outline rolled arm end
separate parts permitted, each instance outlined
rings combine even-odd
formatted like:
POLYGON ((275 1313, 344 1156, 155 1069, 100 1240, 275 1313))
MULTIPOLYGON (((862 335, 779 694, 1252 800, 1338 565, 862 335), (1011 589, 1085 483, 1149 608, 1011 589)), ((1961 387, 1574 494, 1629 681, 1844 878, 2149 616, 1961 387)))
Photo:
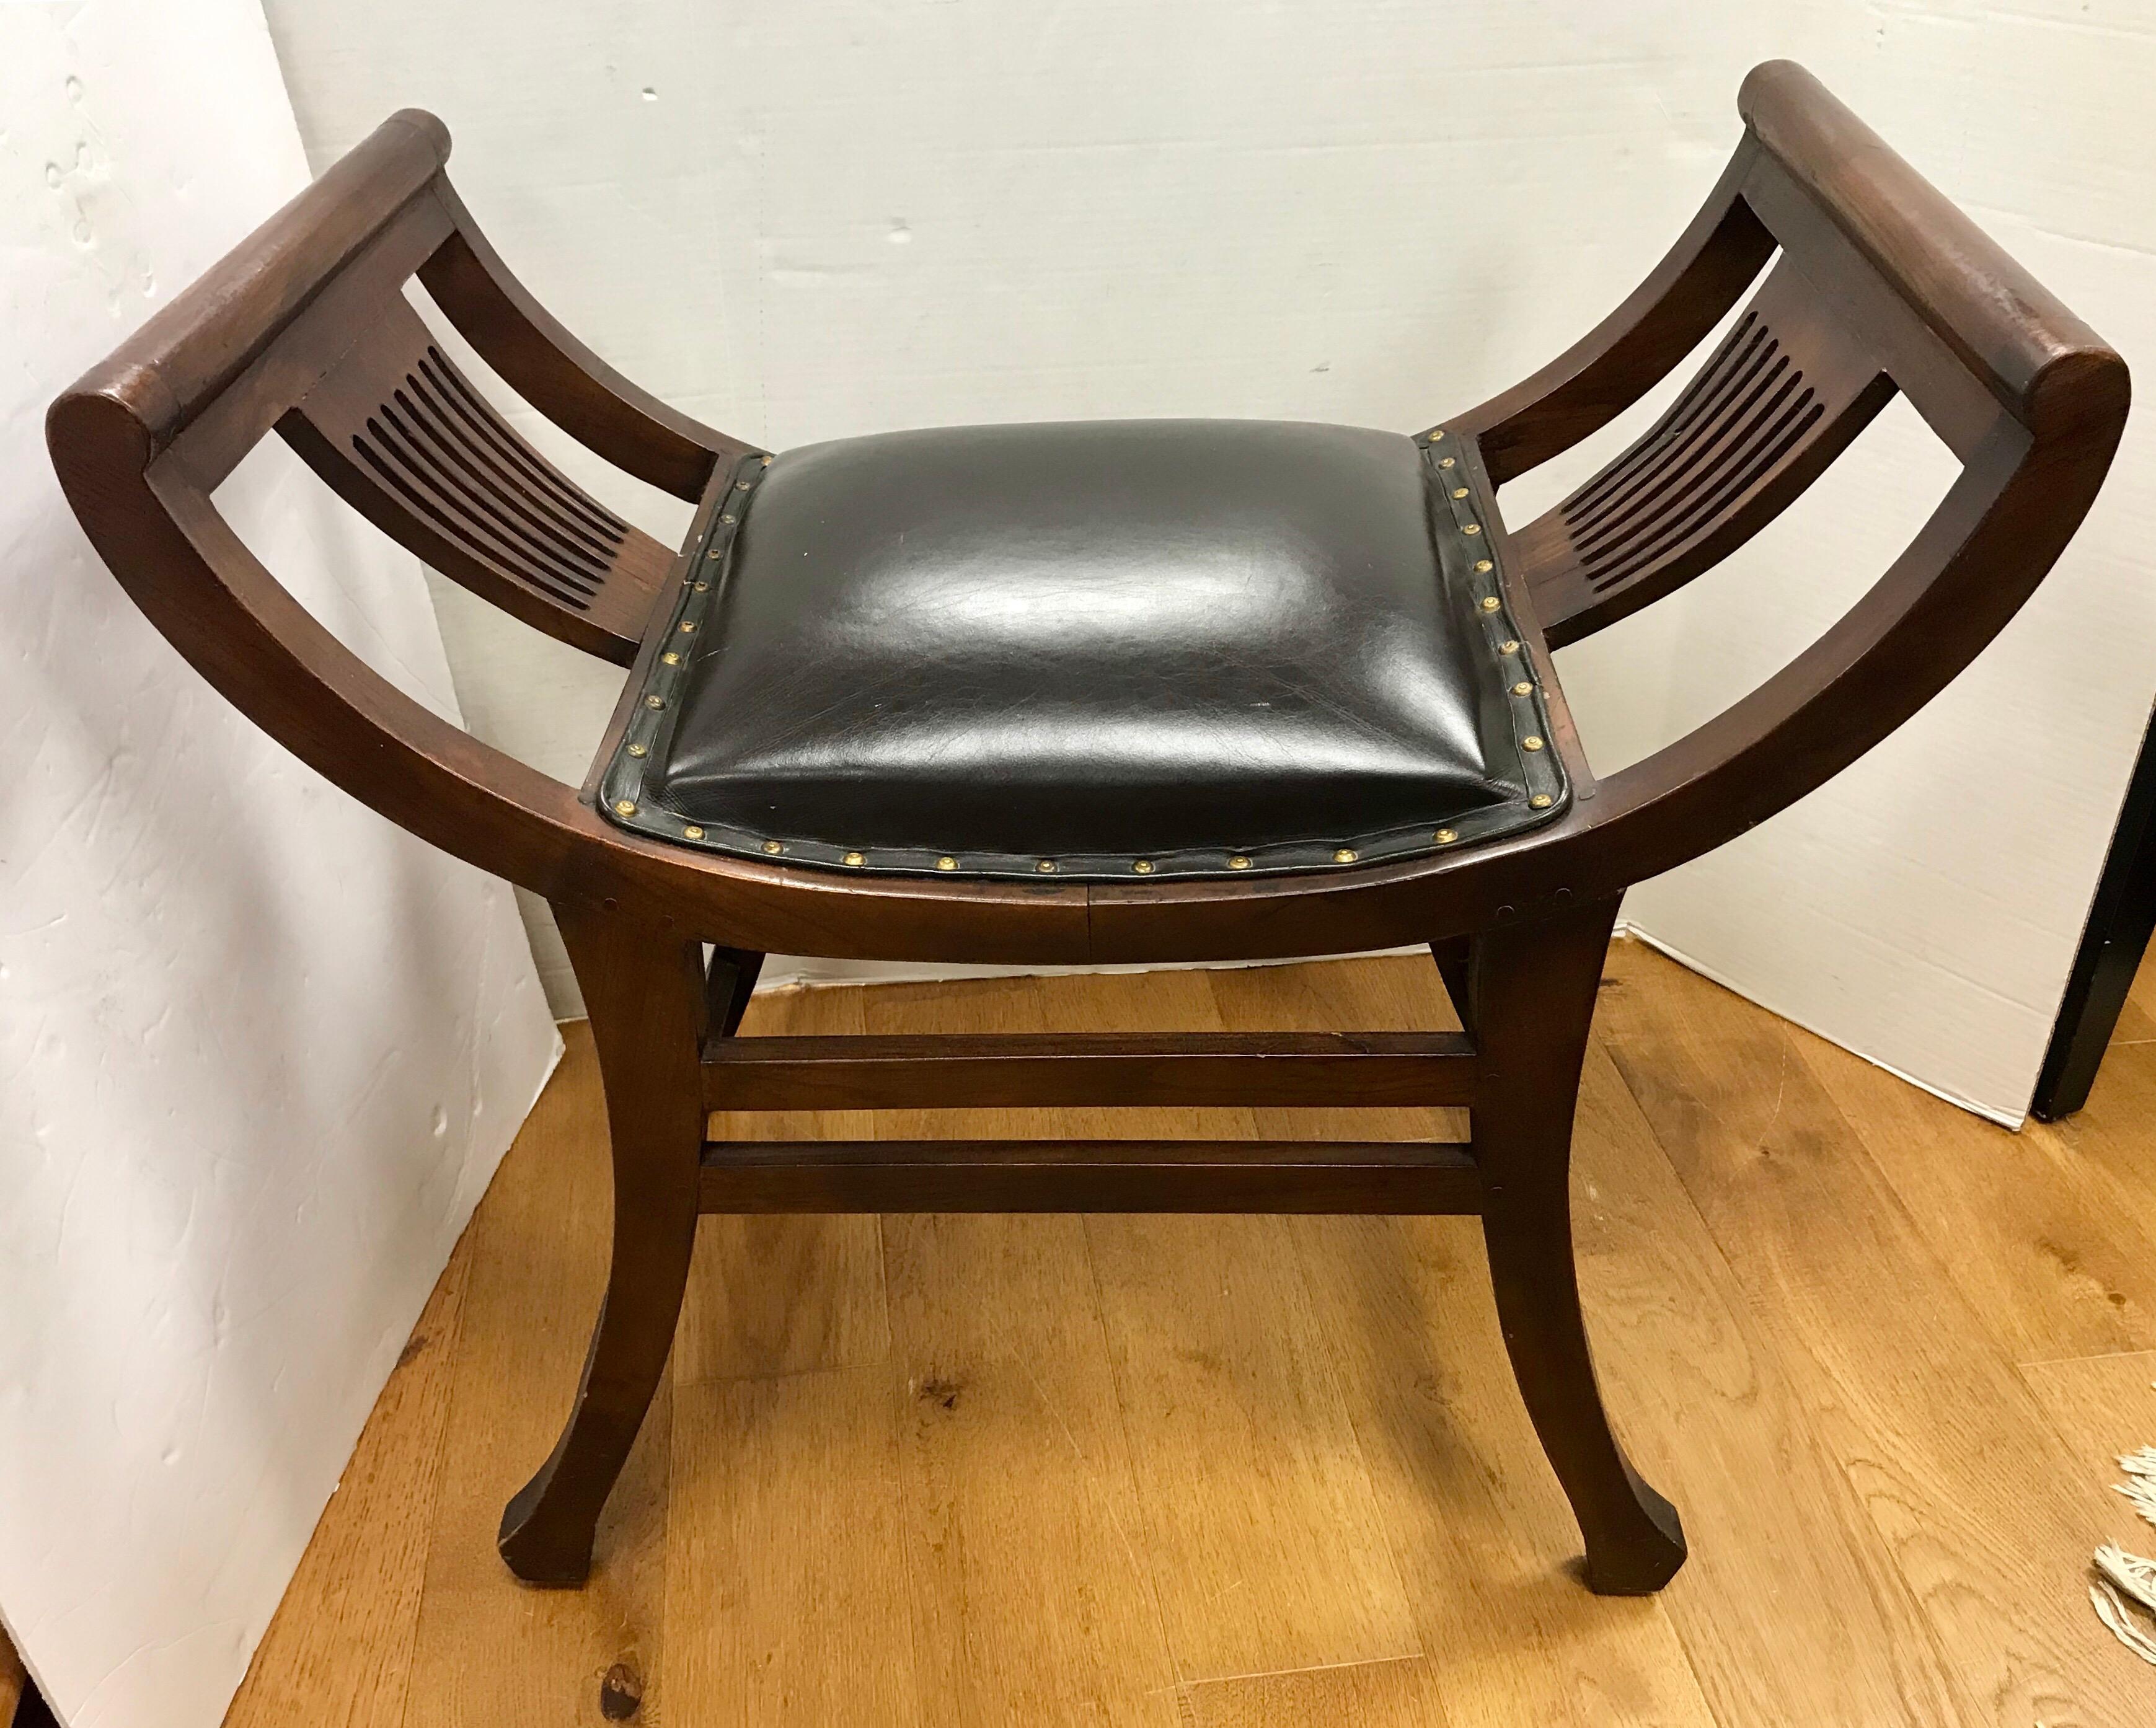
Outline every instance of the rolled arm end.
POLYGON ((2003 405, 2039 435, 2124 412, 2124 367, 2110 346, 1800 64, 1776 59, 1755 67, 1741 86, 1738 108, 1750 134, 1830 218, 1923 321, 2003 405))
POLYGON ((397 110, 384 123, 385 126, 400 128, 413 136, 422 149, 431 152, 436 170, 445 165, 452 150, 452 136, 445 123, 429 110, 413 107, 397 110))
POLYGON ((100 474, 140 474, 147 466, 155 451, 154 427, 170 418, 174 408, 170 391, 153 366, 116 356, 96 367, 49 405, 44 419, 48 449, 64 490, 81 514, 81 490, 95 486, 100 474))
POLYGON ((2054 355, 2032 377, 2028 391, 2029 423, 2040 436, 2061 436, 2087 429, 2115 438, 2125 420, 2132 399, 2130 372, 2123 358, 2110 347, 2101 344, 2069 349, 2054 355))

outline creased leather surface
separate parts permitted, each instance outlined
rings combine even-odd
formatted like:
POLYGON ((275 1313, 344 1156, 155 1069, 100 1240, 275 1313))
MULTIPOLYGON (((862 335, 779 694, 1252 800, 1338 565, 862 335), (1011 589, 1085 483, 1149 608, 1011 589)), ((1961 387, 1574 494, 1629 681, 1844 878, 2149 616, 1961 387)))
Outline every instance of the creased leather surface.
POLYGON ((857 852, 863 867, 1127 875, 1140 859, 1166 873, 1314 867, 1389 834, 1428 850, 1439 825, 1527 813, 1527 783, 1495 622, 1480 613, 1472 553, 1417 445, 1394 433, 1321 425, 1231 421, 1158 421, 965 428, 883 434, 811 446, 778 456, 736 500, 739 525, 714 539, 715 592, 691 626, 632 799, 608 783, 609 811, 701 826, 704 844, 834 864, 857 852))

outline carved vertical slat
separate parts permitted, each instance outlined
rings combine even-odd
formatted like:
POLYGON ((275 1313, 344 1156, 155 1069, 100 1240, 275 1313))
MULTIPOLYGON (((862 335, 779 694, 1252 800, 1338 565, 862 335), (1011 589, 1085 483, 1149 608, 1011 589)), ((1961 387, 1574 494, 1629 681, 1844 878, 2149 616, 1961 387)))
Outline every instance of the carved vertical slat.
POLYGON ((1559 647, 1660 597, 1717 563, 1765 526, 1835 458, 1892 397, 1892 386, 1866 346, 1832 320, 1801 274, 1787 261, 1779 264, 1676 401, 1643 437, 1513 540, 1514 553, 1535 594, 1550 644, 1559 647))
POLYGON ((280 423, 286 438, 344 498, 435 568, 528 622, 578 647, 627 664, 634 657, 654 597, 671 561, 665 549, 590 496, 540 454, 448 359, 416 312, 396 301, 280 423))

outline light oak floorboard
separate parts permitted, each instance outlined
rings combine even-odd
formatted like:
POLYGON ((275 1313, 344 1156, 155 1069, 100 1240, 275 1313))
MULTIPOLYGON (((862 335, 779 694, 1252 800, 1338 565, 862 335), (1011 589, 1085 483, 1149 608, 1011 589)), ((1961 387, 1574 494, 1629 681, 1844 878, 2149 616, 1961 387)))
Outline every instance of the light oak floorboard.
MULTIPOLYGON (((1414 1607, 1418 1635, 1433 1669, 1445 1679, 1453 1728, 1510 1728, 1510 1725, 1708 1725, 1713 1719, 1660 1602, 1594 1597, 1578 1582, 1578 1531, 1521 1404, 1501 1339, 1477 1221, 1442 1218, 1302 1218, 1291 1223, 1324 1342, 1373 1473, 1383 1524, 1414 1607)), ((1303 967, 1276 989, 1258 972, 1214 974, 1214 991, 1231 1028, 1445 1030, 1456 1023, 1430 961, 1394 958, 1303 967)), ((1406 1138, 1450 1137, 1450 1112, 1430 1110, 1302 1111, 1258 1110, 1260 1131, 1406 1138)), ((1399 1684, 1397 1676, 1368 1674, 1345 1685, 1399 1684)))
MULTIPOLYGON (((1578 1539, 1507 1372, 1471 1220, 925 1218, 707 1221, 674 1369, 602 1529, 596 1577, 585 1591, 533 1592, 511 1580, 492 1549, 501 1503, 546 1454, 570 1396, 603 1277, 608 1199, 603 1101, 583 1032, 505 1165, 329 1509, 233 1722, 602 1724, 641 1692, 638 1724, 1132 1722, 1165 1728, 1527 1723, 2127 1725, 2156 1720, 2156 1674, 2114 1644, 2086 1607, 2088 1551, 2144 1529, 2111 1489, 2113 1452, 2156 1440, 2156 1352, 2089 1354, 2145 1307, 2118 1252, 2156 1219, 2156 1049, 2114 1051, 2088 1110, 2041 1153, 2004 1146, 1953 1213, 1972 1131, 1889 1079, 1845 1074, 1799 1034, 1656 957, 1618 945, 1584 1085, 1575 1203, 1586 1302, 1614 1417, 1641 1467, 1683 1510, 1694 1559, 1659 1598, 1594 1599, 1570 1576, 1578 1539)), ((1014 980, 782 995, 758 1002, 752 1026, 776 1031, 1449 1027, 1450 1009, 1420 959, 1110 978, 1014 980)), ((1452 1135, 1443 1112, 879 1112, 872 1132, 1452 1135)), ((737 1117, 741 1134, 860 1132, 860 1117, 737 1117)))
MULTIPOLYGON (((676 1383, 886 1362, 891 1347, 877 1221, 865 1216, 713 1216, 702 1218, 670 1368, 676 1383)), ((850 988, 794 989, 757 996, 743 1023, 742 1036, 845 1035, 862 1033, 865 991, 850 988)), ((713 1112, 708 1131, 715 1140, 864 1139, 874 1134, 870 1111, 726 1112, 713 1112)))
POLYGON ((2136 1200, 2101 1163, 2076 1155, 2067 1135, 2036 1122, 2016 1134, 1907 1084, 1872 1064, 1799 1029, 1789 1029, 1789 1047, 1820 1081, 1961 1292, 2011 1360, 2029 1361, 2156 1347, 2156 1240, 2138 1226, 2136 1200))
POLYGON ((2085 1545, 2089 1551, 2107 1540, 2143 1556, 2156 1556, 2156 1532, 2113 1488, 2126 1479, 2115 1464, 2119 1456, 2156 1445, 2156 1351, 2025 1365, 2020 1371, 2075 1463, 2066 1484, 2086 1514, 2085 1545))
MULTIPOLYGON (((1143 1536, 1179 1677, 1190 1680, 1407 1656, 1422 1649, 1364 1460, 1296 1253, 1293 1220, 1272 1217, 1100 1215, 1086 1218, 1119 1397, 1137 1467, 1145 1513, 1143 1536)), ((1123 1024, 1139 1030, 1222 1028, 1205 972, 1056 980, 1054 993, 1093 1024, 1123 1024)), ((1253 1133, 1247 1111, 1061 1111, 1066 1131, 1080 1136, 1134 1131, 1132 1118, 1142 1114, 1147 1133, 1253 1133)))
MULTIPOLYGON (((1081 1218, 1073 1216, 897 1215, 882 1220, 900 1406, 908 1567, 919 1669, 937 1722, 990 1728, 1009 1723, 1086 1728, 1177 1722, 1174 1675, 1152 1579, 1137 1545, 1143 1525, 1081 1218)), ((877 1033, 918 1034, 982 1029, 1034 1033, 1045 1028, 1040 990, 1030 979, 990 992, 932 988, 875 992, 868 1018, 877 1033)), ((880 1112, 886 1136, 1020 1136, 1053 1130, 1042 1111, 880 1112)))
POLYGON ((2145 967, 2138 972, 2114 1027, 2112 1046, 2156 1043, 2156 986, 2145 967))
POLYGON ((1089 1227, 1101 1267, 1121 1398, 1130 1428, 1147 1515, 1142 1534, 1180 1676, 1203 1679, 1419 1653, 1420 1647, 1355 1434, 1312 1340, 1307 1295, 1288 1286, 1298 1275, 1286 1229, 1225 1221, 1210 1233, 1190 1223, 1089 1227), (1136 1318, 1165 1294, 1154 1272, 1190 1255, 1219 1269, 1209 1290, 1177 1276, 1177 1311, 1168 1320, 1136 1318))
POLYGON ((1979 1720, 1882 1538, 1807 1414, 1792 1377, 1605 1050, 1589 1052, 1576 1131, 1574 1225, 1585 1305, 1614 1418, 1639 1469, 1681 1505, 1692 1557, 1660 1598, 1721 1721, 1799 1728, 1979 1720))
POLYGON ((2156 1718, 2156 1670, 2128 1664, 2087 1610, 2071 1458, 1825 1090, 1795 1051, 1784 1023, 1634 944, 1619 945, 1611 957, 1620 988, 1603 992, 1603 1033, 1627 1084, 1778 1348, 1810 1413, 1925 1612, 1965 1695, 2001 1728, 2117 1727, 2156 1718))
POLYGON ((899 1412, 887 1370, 879 1366, 677 1387, 672 1501, 666 1533, 665 1712, 654 1720, 711 1728, 767 1728, 767 1725, 860 1724, 897 1728, 927 1721, 916 1685, 905 1573, 896 1429, 899 1412))
POLYGON ((454 1365, 459 1360, 460 1323, 473 1238, 469 1231, 452 1255, 361 1435, 357 1447, 226 1719, 229 1728, 312 1728, 326 1721, 346 1728, 398 1728, 403 1720, 437 1503, 454 1365))
POLYGON ((0 1722, 12 1722, 27 1682, 27 1676, 19 1655, 4 1633, 0 1633, 0 1722))
MULTIPOLYGON (((2057 1160, 2087 1173, 2084 1179, 2111 1201, 2118 1228, 2131 1230, 2137 1240, 2156 1245, 2156 1043, 2114 1046, 2107 1054, 2084 1110, 2056 1124, 2031 1124, 2024 1133, 2041 1138, 2057 1160)), ((2128 1348, 2149 1347, 2155 1341, 2141 1337, 2128 1348)), ((2041 1357, 2080 1352, 2035 1351, 2030 1354, 2041 1357)), ((2156 1254, 2155 1246, 2143 1252, 2156 1254)))

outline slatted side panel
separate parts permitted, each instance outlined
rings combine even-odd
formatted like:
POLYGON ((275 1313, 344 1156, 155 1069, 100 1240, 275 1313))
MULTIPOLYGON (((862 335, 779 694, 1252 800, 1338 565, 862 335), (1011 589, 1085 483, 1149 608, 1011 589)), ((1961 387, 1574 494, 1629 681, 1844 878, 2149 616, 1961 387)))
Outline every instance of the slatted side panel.
POLYGON ((439 570, 549 633, 624 664, 632 659, 654 597, 670 561, 666 550, 595 500, 542 456, 449 360, 418 315, 400 301, 289 414, 282 428, 291 443, 357 508, 439 570))
POLYGON ((1635 573, 1702 527, 1783 459, 1825 413, 1816 390, 1756 310, 1747 310, 1735 330, 1656 432, 1560 507, 1565 526, 1589 584, 1600 592, 1635 573))
POLYGON ((1670 592, 1721 560, 1769 522, 1833 460, 1892 395, 1892 386, 1861 344, 1835 322, 1793 265, 1779 264, 1683 392, 1645 435, 1544 516, 1520 531, 1514 544, 1553 646, 1578 638, 1670 592))
POLYGON ((381 481, 471 549, 564 605, 588 611, 627 537, 629 526, 540 460, 430 344, 351 443, 381 481))

